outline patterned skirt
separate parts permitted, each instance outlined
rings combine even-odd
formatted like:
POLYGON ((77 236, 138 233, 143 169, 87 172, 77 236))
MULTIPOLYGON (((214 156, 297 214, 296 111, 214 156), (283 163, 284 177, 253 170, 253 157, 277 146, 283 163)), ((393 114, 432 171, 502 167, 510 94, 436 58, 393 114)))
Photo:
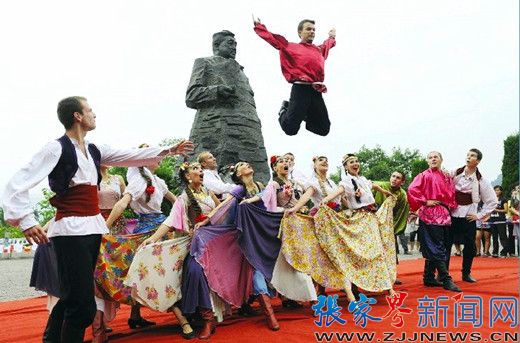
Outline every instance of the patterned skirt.
POLYGON ((181 297, 181 285, 183 265, 184 260, 189 251, 190 237, 188 236, 181 237, 151 244, 139 249, 135 255, 124 282, 125 286, 131 287, 133 298, 142 304, 152 309, 164 312, 171 308, 181 297))
POLYGON ((324 287, 336 289, 344 289, 351 286, 346 277, 340 270, 336 268, 320 245, 315 232, 314 218, 310 216, 298 214, 284 217, 281 223, 281 228, 282 252, 287 262, 295 269, 303 273, 310 275, 312 279, 324 287))
POLYGON ((337 213, 328 207, 321 207, 315 217, 316 236, 321 246, 336 268, 344 273, 349 280, 364 290, 378 292, 391 289, 396 277, 395 240, 393 232, 393 219, 392 210, 396 200, 392 197, 388 197, 377 212, 356 211, 350 216, 346 211, 337 213))
POLYGON ((133 234, 137 234, 146 233, 154 230, 160 226, 165 220, 166 216, 161 213, 149 213, 145 214, 139 214, 138 223, 133 232, 133 234))
POLYGON ((132 288, 123 284, 138 247, 143 241, 151 235, 151 233, 140 234, 124 235, 119 236, 115 235, 103 235, 95 271, 94 276, 98 288, 105 298, 110 300, 133 305, 135 302, 131 294, 132 288))

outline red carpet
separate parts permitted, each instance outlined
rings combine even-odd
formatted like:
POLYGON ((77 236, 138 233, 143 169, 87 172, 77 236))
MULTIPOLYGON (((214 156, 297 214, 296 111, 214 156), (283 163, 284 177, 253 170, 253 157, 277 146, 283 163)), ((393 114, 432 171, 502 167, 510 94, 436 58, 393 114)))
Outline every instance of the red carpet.
MULTIPOLYGON (((263 317, 245 318, 234 316, 221 323, 212 337, 210 342, 317 342, 314 333, 333 332, 352 334, 375 334, 374 338, 355 336, 351 337, 343 336, 344 341, 357 342, 382 342, 385 338, 384 332, 394 332, 393 341, 398 341, 404 333, 407 339, 413 339, 413 333, 420 331, 428 335, 414 341, 438 342, 516 342, 520 339, 518 322, 514 328, 510 327, 512 323, 511 316, 506 324, 503 320, 497 320, 492 329, 489 323, 489 298, 498 296, 518 298, 519 282, 519 268, 518 259, 509 259, 475 258, 473 276, 480 281, 475 284, 462 282, 460 274, 461 257, 453 257, 452 273, 454 280, 463 290, 462 296, 457 304, 453 298, 457 293, 445 291, 441 288, 426 288, 422 286, 423 259, 400 262, 398 269, 403 285, 396 287, 396 291, 409 292, 404 305, 414 311, 410 314, 403 314, 404 327, 400 329, 392 327, 390 317, 379 322, 369 321, 364 329, 355 324, 352 315, 346 311, 346 300, 342 295, 338 301, 338 305, 343 307, 341 318, 347 321, 344 325, 334 324, 328 328, 321 328, 313 323, 318 317, 312 317, 312 311, 308 306, 297 310, 287 310, 282 308, 279 301, 274 302, 276 314, 282 329, 276 333, 267 329, 263 317), (440 304, 448 306, 447 327, 431 328, 433 327, 418 328, 419 319, 417 299, 426 296, 433 298, 446 295, 451 298, 440 304), (482 296, 482 327, 474 328, 472 323, 459 323, 458 328, 454 326, 454 307, 461 308, 471 300, 468 296, 482 296), (461 334, 467 333, 475 336, 457 339, 449 336, 456 333, 461 334)), ((47 319, 46 301, 45 297, 0 303, 0 342, 41 342, 41 335, 47 319)), ((173 315, 154 312, 147 309, 142 310, 143 316, 158 323, 155 327, 139 330, 130 330, 126 323, 129 313, 129 306, 123 306, 116 318, 111 324, 114 330, 110 337, 111 342, 160 342, 183 341, 179 334, 180 329, 173 320, 173 315)), ((383 296, 378 295, 369 315, 382 318, 390 309, 383 296)), ((332 338, 334 342, 341 341, 341 336, 332 338)), ((502 313, 504 317, 507 313, 504 306, 502 313)), ((518 320, 518 311, 512 318, 518 320)), ((90 339, 90 331, 85 338, 90 339)), ((465 312, 467 320, 470 314, 465 312)), ((439 318, 442 323, 442 314, 439 318)))

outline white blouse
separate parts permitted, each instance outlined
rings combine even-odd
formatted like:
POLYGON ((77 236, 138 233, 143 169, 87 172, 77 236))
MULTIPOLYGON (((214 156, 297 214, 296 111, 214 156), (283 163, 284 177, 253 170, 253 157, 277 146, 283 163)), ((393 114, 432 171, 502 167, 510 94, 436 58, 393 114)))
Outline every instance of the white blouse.
MULTIPOLYGON (((2 207, 4 211, 4 218, 10 225, 20 227, 23 231, 39 224, 34 215, 34 211, 30 203, 29 190, 34 187, 50 174, 58 162, 62 152, 61 144, 56 140, 46 144, 38 153, 34 155, 30 162, 15 174, 8 183, 2 197, 2 207)), ((113 166, 120 166, 124 167, 145 165, 158 162, 163 158, 158 156, 164 149, 159 148, 127 149, 114 149, 104 145, 96 145, 101 154, 101 164, 113 166)), ((100 214, 95 216, 78 217, 74 216, 63 218, 57 221, 51 219, 48 231, 47 237, 77 235, 103 234, 108 232, 105 221, 100 214)), ((86 148, 86 157, 81 150, 78 143, 75 139, 71 139, 76 151, 78 163, 78 168, 69 185, 71 187, 82 184, 91 185, 97 185, 98 174, 91 155, 86 148)), ((89 142, 85 140, 85 148, 88 147, 89 142)))
MULTIPOLYGON (((307 180, 309 181, 305 185, 306 191, 310 187, 314 188, 314 192, 311 197, 311 201, 312 201, 315 208, 319 207, 321 202, 325 196, 334 193, 338 187, 331 179, 327 179, 323 184, 323 188, 324 187, 327 194, 323 194, 322 187, 320 187, 319 180, 314 176, 307 180)), ((341 196, 339 196, 334 199, 330 200, 332 201, 341 204, 341 196)))
POLYGON ((140 173, 138 168, 133 167, 128 169, 127 174, 128 185, 123 193, 132 195, 132 199, 130 206, 135 212, 140 214, 157 213, 161 213, 161 206, 164 196, 169 191, 165 181, 160 178, 156 175, 151 173, 147 168, 144 168, 145 173, 152 179, 152 185, 155 189, 153 193, 152 193, 148 202, 146 200, 146 192, 147 185, 146 181, 140 173))
POLYGON ((355 176, 347 174, 345 179, 341 181, 339 185, 345 189, 345 195, 348 201, 349 208, 354 209, 358 209, 376 203, 372 193, 372 182, 368 180, 363 176, 355 176), (358 189, 361 191, 360 202, 357 202, 355 196, 355 192, 352 180, 356 182, 358 189))

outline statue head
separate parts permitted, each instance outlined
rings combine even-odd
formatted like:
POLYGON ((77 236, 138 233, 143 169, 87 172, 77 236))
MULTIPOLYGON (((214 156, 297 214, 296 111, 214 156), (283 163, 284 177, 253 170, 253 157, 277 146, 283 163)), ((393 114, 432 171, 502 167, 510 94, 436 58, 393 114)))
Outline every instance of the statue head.
POLYGON ((228 58, 234 59, 236 55, 236 46, 237 44, 233 33, 227 30, 224 30, 213 34, 213 51, 214 55, 223 57, 228 58))

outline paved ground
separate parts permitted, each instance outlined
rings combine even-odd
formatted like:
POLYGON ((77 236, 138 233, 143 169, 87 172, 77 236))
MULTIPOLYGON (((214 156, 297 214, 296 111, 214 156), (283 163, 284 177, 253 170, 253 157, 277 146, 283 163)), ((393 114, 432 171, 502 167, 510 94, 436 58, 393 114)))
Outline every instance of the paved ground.
POLYGON ((31 274, 33 258, 29 257, 29 258, 0 259, 0 301, 4 301, 20 299, 34 297, 43 295, 46 293, 39 292, 30 287, 29 286, 30 274, 31 274))
MULTIPOLYGON (((46 293, 35 291, 33 288, 29 287, 30 274, 31 274, 33 258, 29 257, 22 258, 0 259, 0 301, 6 301, 40 296, 46 293)), ((405 260, 418 258, 421 256, 416 253, 411 255, 399 255, 399 260, 405 260)))

